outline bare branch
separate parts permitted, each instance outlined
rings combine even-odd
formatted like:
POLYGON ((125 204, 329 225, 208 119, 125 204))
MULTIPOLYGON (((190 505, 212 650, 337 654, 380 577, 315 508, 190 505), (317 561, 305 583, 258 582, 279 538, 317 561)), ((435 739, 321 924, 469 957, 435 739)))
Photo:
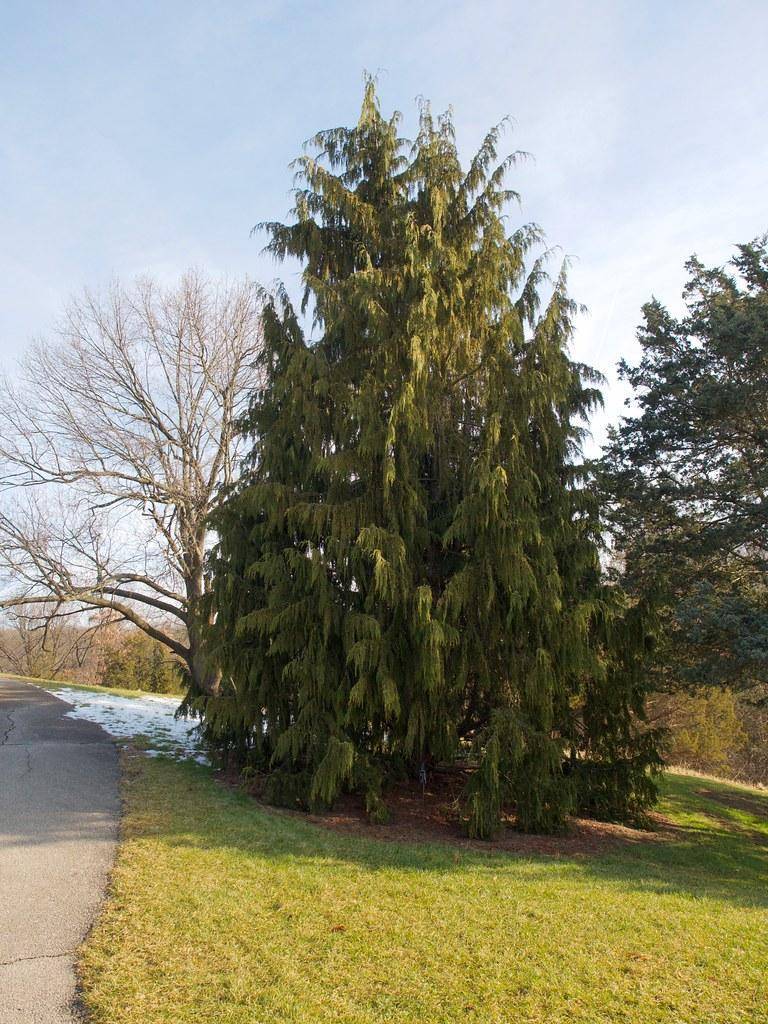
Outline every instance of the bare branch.
POLYGON ((117 282, 103 295, 87 291, 66 308, 54 340, 33 344, 15 381, 0 384, 0 569, 8 583, 0 592, 0 608, 36 601, 111 609, 195 665, 203 626, 199 619, 205 588, 204 565, 208 519, 223 484, 231 482, 240 453, 236 423, 258 381, 258 359, 261 347, 261 291, 252 281, 214 283, 192 270, 174 288, 164 288, 147 278, 126 289, 117 282), (186 643, 164 628, 161 620, 169 617, 180 623, 186 643))

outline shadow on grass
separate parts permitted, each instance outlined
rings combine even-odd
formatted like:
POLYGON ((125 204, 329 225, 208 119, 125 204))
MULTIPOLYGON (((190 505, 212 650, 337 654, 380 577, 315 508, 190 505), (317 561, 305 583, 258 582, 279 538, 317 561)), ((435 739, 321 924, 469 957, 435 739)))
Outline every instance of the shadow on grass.
POLYGON ((490 843, 487 851, 458 847, 443 843, 395 843, 337 833, 293 815, 267 809, 246 795, 220 786, 209 769, 159 758, 149 763, 143 759, 128 763, 128 800, 137 817, 129 827, 135 834, 150 835, 172 846, 229 851, 299 866, 314 864, 330 867, 353 864, 366 871, 405 871, 439 873, 472 872, 508 873, 511 881, 522 876, 555 878, 566 875, 572 880, 617 886, 617 900, 628 887, 643 893, 730 902, 741 907, 768 907, 768 798, 750 795, 750 809, 729 804, 721 799, 734 790, 707 781, 705 793, 700 779, 676 777, 665 780, 662 810, 674 821, 674 831, 658 842, 628 842, 593 856, 554 856, 497 852, 490 843))

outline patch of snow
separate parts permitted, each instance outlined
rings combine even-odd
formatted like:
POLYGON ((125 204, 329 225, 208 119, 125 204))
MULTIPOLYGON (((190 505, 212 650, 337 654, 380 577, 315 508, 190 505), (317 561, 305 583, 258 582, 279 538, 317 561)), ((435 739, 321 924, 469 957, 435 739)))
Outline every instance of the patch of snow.
POLYGON ((73 709, 66 713, 67 717, 85 719, 96 723, 112 736, 125 739, 145 737, 151 746, 144 752, 151 756, 165 755, 181 759, 191 759, 203 764, 209 764, 208 759, 202 751, 195 732, 198 723, 189 720, 175 719, 174 715, 180 704, 177 698, 151 695, 130 697, 92 692, 68 687, 63 687, 46 691, 71 705, 73 709))

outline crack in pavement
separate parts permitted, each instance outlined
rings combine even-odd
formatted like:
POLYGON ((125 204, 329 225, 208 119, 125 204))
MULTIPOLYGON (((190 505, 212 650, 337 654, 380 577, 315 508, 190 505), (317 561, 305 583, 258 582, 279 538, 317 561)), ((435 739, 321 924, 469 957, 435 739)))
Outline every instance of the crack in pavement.
POLYGON ((0 968, 8 966, 12 966, 19 963, 40 960, 57 959, 65 957, 74 957, 74 951, 68 950, 63 952, 54 954, 40 954, 28 956, 24 956, 5 961, 0 961, 0 968))
POLYGON ((6 712, 5 715, 9 723, 3 734, 2 739, 0 739, 0 746, 5 746, 11 733, 15 729, 16 725, 13 716, 13 712, 6 712))
MULTIPOLYGON (((25 775, 31 773, 32 769, 32 757, 30 745, 26 741, 13 742, 9 742, 9 737, 16 727, 16 723, 13 716, 13 712, 6 712, 5 714, 8 724, 4 731, 0 740, 0 747, 15 747, 20 746, 25 749, 26 759, 25 775)), ((0 966, 5 966, 1 962, 0 966)))

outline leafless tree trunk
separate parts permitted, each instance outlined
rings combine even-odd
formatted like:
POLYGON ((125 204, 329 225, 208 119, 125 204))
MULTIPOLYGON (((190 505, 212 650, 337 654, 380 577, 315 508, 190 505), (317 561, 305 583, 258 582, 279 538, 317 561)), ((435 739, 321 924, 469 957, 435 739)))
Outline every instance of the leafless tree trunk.
POLYGON ((0 594, 0 609, 27 605, 108 609, 161 642, 186 664, 194 688, 215 694, 220 678, 204 657, 207 521, 221 488, 232 480, 239 454, 236 421, 258 380, 257 359, 261 344, 260 292, 251 281, 216 284, 192 271, 170 290, 146 278, 127 290, 116 283, 105 296, 87 292, 68 307, 54 341, 34 343, 16 380, 0 386, 0 466, 3 472, 0 502, 0 568, 5 578, 0 594))

